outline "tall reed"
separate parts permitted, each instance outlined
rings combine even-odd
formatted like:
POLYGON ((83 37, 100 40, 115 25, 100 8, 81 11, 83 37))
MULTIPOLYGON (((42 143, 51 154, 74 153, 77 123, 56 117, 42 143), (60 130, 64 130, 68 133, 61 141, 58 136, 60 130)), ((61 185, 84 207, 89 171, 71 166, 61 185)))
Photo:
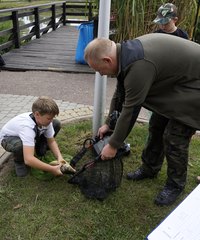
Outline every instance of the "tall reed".
MULTIPOLYGON (((156 16, 157 9, 164 3, 170 2, 174 4, 178 7, 178 16, 179 14, 178 26, 187 31, 190 37, 192 37, 195 19, 197 8, 197 0, 175 0, 171 1, 151 0, 111 0, 111 11, 115 18, 115 23, 116 33, 114 36, 114 40, 117 42, 128 39, 131 39, 144 34, 149 33, 155 30, 156 28, 155 24, 151 23, 156 16)), ((101 0, 93 0, 98 3, 101 0)))

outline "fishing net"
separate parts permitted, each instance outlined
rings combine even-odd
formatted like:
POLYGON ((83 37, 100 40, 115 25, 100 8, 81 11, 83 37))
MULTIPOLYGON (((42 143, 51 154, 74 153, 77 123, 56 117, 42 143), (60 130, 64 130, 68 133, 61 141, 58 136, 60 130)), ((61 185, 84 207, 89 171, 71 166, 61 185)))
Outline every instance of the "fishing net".
POLYGON ((121 160, 121 158, 115 158, 115 159, 104 161, 99 161, 94 164, 93 167, 88 168, 82 175, 81 181, 79 181, 79 186, 81 190, 82 193, 87 197, 91 198, 95 198, 99 200, 103 200, 107 197, 110 192, 115 191, 117 187, 119 187, 121 182, 123 171, 123 164, 121 160))
POLYGON ((122 156, 130 154, 130 149, 128 145, 124 143, 123 147, 118 150, 118 153, 115 158, 108 160, 101 160, 99 153, 102 149, 104 145, 108 142, 110 136, 106 136, 103 140, 97 141, 92 142, 92 143, 88 149, 89 151, 85 151, 86 155, 78 162, 77 167, 72 158, 71 165, 77 168, 77 172, 68 180, 69 183, 78 185, 82 193, 88 198, 103 200, 107 198, 109 194, 114 191, 120 186, 122 178, 123 172, 123 167, 122 156))

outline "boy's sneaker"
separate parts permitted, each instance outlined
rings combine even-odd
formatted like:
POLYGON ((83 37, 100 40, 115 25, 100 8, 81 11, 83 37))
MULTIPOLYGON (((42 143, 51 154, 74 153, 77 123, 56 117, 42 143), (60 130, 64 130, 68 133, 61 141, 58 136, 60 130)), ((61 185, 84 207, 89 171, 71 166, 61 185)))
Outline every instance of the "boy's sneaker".
POLYGON ((15 168, 16 174, 18 177, 23 177, 27 176, 29 171, 27 166, 26 166, 24 162, 18 162, 14 161, 15 168))
POLYGON ((182 193, 183 189, 168 185, 165 185, 163 189, 157 196, 155 199, 155 204, 161 206, 167 205, 166 206, 173 204, 181 193, 182 193))

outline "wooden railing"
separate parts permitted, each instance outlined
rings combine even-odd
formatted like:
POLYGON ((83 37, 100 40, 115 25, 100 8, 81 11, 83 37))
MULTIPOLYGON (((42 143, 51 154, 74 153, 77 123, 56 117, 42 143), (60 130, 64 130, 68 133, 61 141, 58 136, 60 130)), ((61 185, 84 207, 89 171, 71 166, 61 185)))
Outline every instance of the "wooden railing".
POLYGON ((58 2, 48 4, 44 4, 33 6, 18 8, 0 10, 0 22, 2 26, 9 26, 0 31, 0 38, 4 40, 0 45, 0 51, 9 49, 14 48, 19 48, 25 42, 35 38, 40 38, 44 34, 52 30, 55 31, 59 26, 68 24, 73 23, 80 23, 84 22, 91 21, 93 16, 93 9, 95 9, 95 5, 90 1, 72 0, 68 1, 58 2), (22 19, 26 17, 33 20, 28 23, 24 24, 22 19), (26 31, 26 33, 23 32, 26 31))

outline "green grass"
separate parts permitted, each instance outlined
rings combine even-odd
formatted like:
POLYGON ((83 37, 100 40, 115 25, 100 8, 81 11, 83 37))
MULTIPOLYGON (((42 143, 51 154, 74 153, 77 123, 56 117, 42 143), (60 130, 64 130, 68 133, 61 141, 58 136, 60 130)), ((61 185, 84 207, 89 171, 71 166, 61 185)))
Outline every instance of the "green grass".
MULTIPOLYGON (((124 165, 124 176, 120 187, 103 202, 87 199, 81 194, 78 187, 67 183, 69 176, 67 175, 55 178, 50 181, 42 181, 37 179, 31 175, 25 178, 17 178, 13 169, 0 180, 0 235, 2 240, 58 240, 56 239, 70 240, 142 240, 193 190, 196 186, 195 178, 200 172, 200 167, 199 160, 200 156, 199 149, 200 140, 197 136, 193 138, 190 149, 190 160, 188 170, 188 182, 184 193, 176 203, 168 207, 157 207, 153 202, 154 198, 165 182, 166 176, 166 162, 157 179, 148 180, 144 180, 140 182, 133 182, 125 179, 126 173, 136 168, 140 165, 140 155, 147 136, 147 126, 143 124, 137 124, 127 140, 131 145, 131 155, 123 159, 124 165)), ((91 121, 80 121, 82 122, 71 124, 66 124, 58 135, 57 140, 63 153, 73 155, 80 150, 84 139, 91 136, 91 121)))
MULTIPOLYGON (((6 21, 8 22, 4 22, 4 23, 0 25, 0 31, 2 31, 6 29, 8 29, 12 27, 12 25, 11 21, 6 21)), ((9 39, 9 35, 3 35, 5 36, 1 36, 0 39, 0 44, 2 44, 8 41, 9 39)), ((3 52, 4 51, 0 51, 1 55, 3 52)))
POLYGON ((16 1, 12 0, 14 1, 6 0, 0 0, 0 9, 4 9, 17 8, 23 7, 36 5, 45 4, 53 2, 59 2, 59 0, 52 1, 46 0, 26 1, 28 0, 20 1, 16 1))
MULTIPOLYGON (((57 2, 62 2, 62 0, 52 0, 54 1, 46 0, 20 0, 22 1, 14 0, 0 0, 0 9, 4 9, 17 8, 29 6, 33 6, 37 5, 46 4, 54 2, 54 3, 57 2)), ((69 2, 71 1, 66 1, 69 2)), ((77 3, 72 3, 75 4, 77 3)))

